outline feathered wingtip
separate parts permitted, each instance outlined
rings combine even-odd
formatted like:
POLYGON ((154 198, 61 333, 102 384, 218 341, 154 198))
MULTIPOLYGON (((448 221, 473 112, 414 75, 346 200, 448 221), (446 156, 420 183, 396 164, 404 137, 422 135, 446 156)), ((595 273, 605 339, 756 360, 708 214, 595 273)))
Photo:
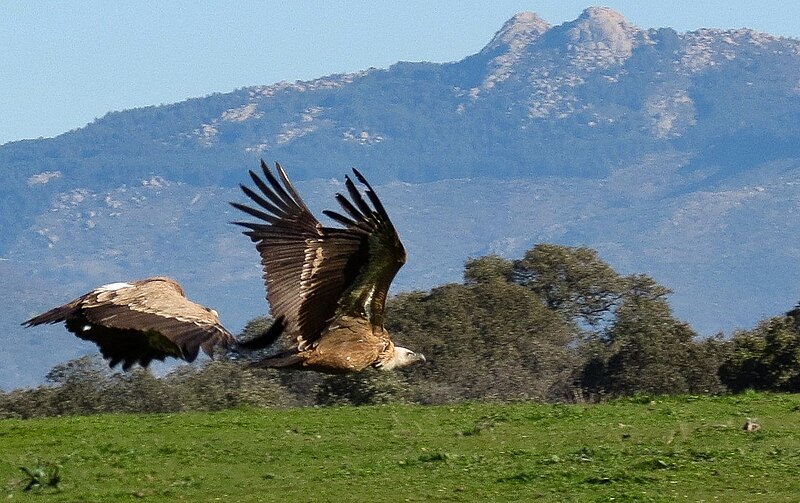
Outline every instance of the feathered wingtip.
POLYGON ((381 202, 373 188, 366 179, 356 168, 352 168, 353 171, 356 177, 366 188, 366 194, 372 203, 375 208, 377 212, 381 217, 387 221, 389 221, 389 217, 387 212, 381 202))
MULTIPOLYGON (((286 219, 288 215, 298 208, 306 213, 310 212, 292 183, 279 163, 275 163, 276 176, 262 158, 260 162, 262 176, 251 170, 248 171, 251 179, 260 192, 259 193, 243 184, 239 185, 244 194, 260 208, 255 208, 236 202, 230 202, 231 206, 247 214, 272 225, 286 219)), ((250 229, 243 232, 248 236, 253 231, 263 227, 264 223, 256 223, 240 221, 229 222, 250 229)))
POLYGON ((350 176, 346 176, 345 184, 349 198, 338 192, 335 197, 337 201, 348 216, 343 215, 335 211, 329 210, 323 210, 324 214, 335 221, 348 227, 370 231, 377 222, 393 227, 390 219, 376 192, 366 179, 356 168, 352 168, 355 177, 365 188, 364 192, 372 205, 372 208, 365 200, 361 192, 353 181, 350 176))
POLYGON ((53 309, 27 320, 21 323, 22 326, 29 327, 44 324, 53 324, 63 322, 75 313, 76 307, 73 302, 53 309))

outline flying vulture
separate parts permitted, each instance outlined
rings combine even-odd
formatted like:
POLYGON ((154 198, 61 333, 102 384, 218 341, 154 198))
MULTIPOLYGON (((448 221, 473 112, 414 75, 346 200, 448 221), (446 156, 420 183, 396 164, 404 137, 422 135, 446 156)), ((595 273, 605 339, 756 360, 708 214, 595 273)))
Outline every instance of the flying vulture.
POLYGON ((257 190, 241 185, 243 191, 255 206, 231 203, 234 207, 255 218, 256 222, 233 222, 246 228, 244 234, 251 238, 260 254, 268 299, 275 322, 266 333, 239 346, 252 349, 269 346, 283 334, 290 342, 289 349, 259 361, 258 367, 303 369, 338 374, 358 372, 370 367, 389 370, 426 360, 423 355, 395 345, 384 327, 384 307, 390 283, 406 259, 406 253, 397 233, 376 193, 358 170, 352 169, 356 178, 364 187, 369 204, 348 175, 345 184, 349 198, 341 194, 335 196, 345 214, 329 211, 323 212, 344 228, 324 227, 310 212, 280 165, 276 163, 277 177, 262 160, 263 178, 251 170, 250 175, 257 190))
POLYGON ((68 330, 81 338, 96 343, 112 368, 120 362, 126 371, 136 362, 145 367, 154 359, 163 360, 167 357, 175 357, 191 362, 197 357, 200 348, 210 355, 216 345, 227 347, 235 344, 235 339, 221 324, 216 311, 197 304, 187 299, 181 286, 170 277, 155 277, 129 283, 121 282, 102 286, 68 303, 25 321, 22 325, 31 326, 64 322, 68 330))

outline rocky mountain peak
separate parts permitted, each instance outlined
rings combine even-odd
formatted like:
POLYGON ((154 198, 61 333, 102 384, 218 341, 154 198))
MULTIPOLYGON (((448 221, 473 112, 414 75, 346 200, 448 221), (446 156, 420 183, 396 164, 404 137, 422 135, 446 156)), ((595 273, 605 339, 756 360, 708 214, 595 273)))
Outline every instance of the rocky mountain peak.
POLYGON ((590 6, 583 11, 577 20, 589 20, 610 21, 618 23, 627 23, 623 15, 619 12, 609 7, 595 6, 590 6))
POLYGON ((550 29, 550 24, 533 12, 521 12, 506 21, 482 52, 490 52, 500 49, 508 48, 512 50, 528 45, 550 29))
POLYGON ((621 13, 607 7, 588 7, 576 20, 565 23, 551 30, 557 38, 559 43, 569 49, 581 51, 593 51, 597 53, 605 53, 610 56, 618 58, 624 58, 630 55, 637 39, 645 35, 644 31, 628 22, 621 13))

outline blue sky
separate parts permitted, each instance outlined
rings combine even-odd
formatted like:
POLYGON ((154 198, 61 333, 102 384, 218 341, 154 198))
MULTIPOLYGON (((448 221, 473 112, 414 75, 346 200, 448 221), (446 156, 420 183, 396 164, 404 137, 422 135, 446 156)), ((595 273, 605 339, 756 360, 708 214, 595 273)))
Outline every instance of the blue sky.
POLYGON ((563 0, 423 1, 386 2, 380 1, 193 1, 33 1, 0 0, 0 142, 54 135, 82 126, 109 111, 181 101, 187 98, 280 81, 306 80, 332 73, 349 72, 370 67, 385 68, 397 61, 455 61, 480 50, 507 19, 521 11, 534 11, 554 26, 576 18, 588 5, 606 5, 619 11, 631 22, 643 28, 669 26, 683 32, 703 27, 728 28, 747 27, 783 36, 800 37, 800 2, 781 0, 672 1, 662 0, 624 0, 599 2, 563 0))

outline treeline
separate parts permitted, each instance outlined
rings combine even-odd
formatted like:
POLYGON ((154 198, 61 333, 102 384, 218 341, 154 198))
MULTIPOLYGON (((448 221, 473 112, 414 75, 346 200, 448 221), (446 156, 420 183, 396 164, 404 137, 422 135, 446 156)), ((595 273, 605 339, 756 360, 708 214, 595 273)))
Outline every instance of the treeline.
MULTIPOLYGON (((181 366, 159 379, 143 368, 127 373, 112 373, 98 356, 88 356, 54 367, 47 376, 49 385, 0 394, 0 418, 117 412, 172 412, 192 410, 217 410, 241 406, 273 407, 404 402, 439 404, 470 400, 535 400, 551 402, 586 402, 637 394, 716 394, 750 389, 800 392, 800 308, 764 321, 751 330, 736 332, 730 337, 698 338, 692 328, 674 317, 667 300, 670 291, 646 275, 620 275, 591 249, 545 244, 536 246, 516 261, 490 255, 466 262, 463 282, 396 296, 388 304, 387 327, 398 343, 424 353, 429 362, 397 372, 368 371, 354 376, 324 376, 316 373, 249 369, 236 353, 220 355, 215 361, 181 366)), ((247 339, 263 330, 269 319, 254 319, 240 336, 247 339)))

